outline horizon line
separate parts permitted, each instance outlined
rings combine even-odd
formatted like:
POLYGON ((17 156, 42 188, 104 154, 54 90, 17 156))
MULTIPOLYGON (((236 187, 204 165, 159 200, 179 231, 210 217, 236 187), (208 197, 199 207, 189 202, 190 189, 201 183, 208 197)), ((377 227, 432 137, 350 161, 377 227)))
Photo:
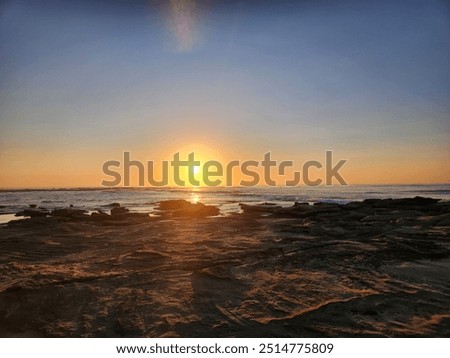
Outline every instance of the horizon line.
POLYGON ((177 189, 181 190, 218 189, 224 189, 231 188, 235 189, 242 188, 296 188, 300 189, 311 188, 330 188, 334 187, 367 186, 421 186, 444 185, 450 185, 450 182, 438 182, 436 183, 389 183, 377 184, 359 183, 344 185, 320 185, 312 187, 312 186, 301 185, 295 186, 277 186, 261 185, 249 187, 241 186, 183 186, 166 186, 162 187, 148 186, 119 186, 115 187, 93 186, 66 186, 56 187, 0 187, 0 192, 15 191, 61 191, 66 190, 71 191, 94 190, 143 190, 147 189, 160 190, 170 190, 177 189))

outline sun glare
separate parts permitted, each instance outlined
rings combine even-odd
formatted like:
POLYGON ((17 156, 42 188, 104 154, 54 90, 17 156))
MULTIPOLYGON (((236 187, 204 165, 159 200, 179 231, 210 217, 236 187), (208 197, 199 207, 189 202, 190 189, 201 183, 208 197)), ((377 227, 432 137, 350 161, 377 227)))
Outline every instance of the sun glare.
POLYGON ((201 201, 199 200, 201 199, 199 194, 197 193, 191 193, 190 200, 193 204, 196 204, 201 201))
POLYGON ((196 143, 185 144, 173 146, 167 151, 167 153, 164 159, 173 157, 174 153, 179 153, 180 160, 187 160, 190 153, 195 153, 195 161, 198 161, 197 165, 191 167, 190 171, 185 167, 180 169, 180 179, 184 181, 187 187, 193 188, 197 187, 201 187, 205 185, 203 178, 203 165, 207 162, 211 160, 222 162, 224 161, 223 155, 224 154, 210 146, 198 142, 196 143), (200 185, 192 185, 189 181, 189 175, 195 179, 200 185))

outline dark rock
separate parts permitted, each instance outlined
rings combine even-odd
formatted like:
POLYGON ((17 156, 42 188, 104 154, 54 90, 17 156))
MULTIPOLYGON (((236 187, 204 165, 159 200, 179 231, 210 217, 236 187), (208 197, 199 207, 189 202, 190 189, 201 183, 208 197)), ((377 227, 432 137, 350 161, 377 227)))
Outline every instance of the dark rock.
POLYGON ((15 216, 19 216, 34 217, 42 217, 46 216, 50 214, 50 212, 46 211, 34 210, 30 209, 26 209, 22 211, 15 214, 15 216))
POLYGON ((86 210, 80 209, 74 209, 71 208, 67 209, 56 209, 52 211, 51 211, 50 215, 57 217, 64 217, 68 218, 75 217, 85 217, 87 212, 86 210))
POLYGON ((178 200, 168 200, 159 202, 158 210, 179 210, 188 209, 193 205, 191 202, 184 200, 180 199, 178 200))
POLYGON ((267 203, 254 205, 243 204, 239 204, 244 213, 248 214, 273 215, 279 217, 291 217, 304 218, 313 216, 326 214, 333 215, 338 215, 342 211, 340 204, 330 203, 317 203, 313 206, 306 203, 296 203, 291 207, 282 207, 278 205, 267 203))
POLYGON ((411 208, 418 207, 435 204, 440 201, 440 199, 426 198, 417 196, 413 198, 389 199, 367 199, 363 201, 364 204, 368 204, 374 207, 381 208, 411 208))
POLYGON ((304 202, 300 203, 299 202, 295 202, 293 206, 293 207, 298 208, 305 208, 309 209, 311 207, 308 202, 304 202))
POLYGON ((438 214, 450 214, 450 202, 440 202, 434 205, 433 204, 433 209, 435 209, 435 213, 438 214))
POLYGON ((220 211, 217 207, 203 204, 204 203, 198 203, 194 204, 185 200, 167 200, 159 203, 157 210, 163 211, 166 215, 174 217, 203 217, 214 216, 219 215, 220 211))
POLYGON ((370 316, 377 316, 378 314, 378 312, 376 310, 372 309, 367 309, 363 312, 362 313, 363 315, 370 316))
POLYGON ((129 212, 129 209, 128 209, 124 207, 116 207, 118 206, 111 208, 111 215, 121 215, 129 212))
POLYGON ((106 213, 101 210, 97 210, 96 212, 92 212, 90 218, 91 219, 97 221, 103 221, 111 219, 112 216, 106 213))
POLYGON ((127 218, 143 218, 145 219, 150 218, 149 213, 139 213, 133 212, 135 213, 127 213, 122 216, 125 216, 127 218))
POLYGON ((450 227, 450 214, 445 214, 437 217, 437 223, 434 225, 439 226, 450 227))
POLYGON ((29 207, 31 208, 35 208, 38 206, 35 204, 30 204, 29 207))
POLYGON ((107 217, 111 216, 101 210, 97 210, 96 212, 92 212, 91 215, 92 216, 97 216, 107 217))
POLYGON ((282 207, 277 209, 273 211, 273 214, 279 217, 307 217, 306 213, 313 212, 317 209, 307 203, 301 203, 295 202, 293 206, 291 207, 282 207))
POLYGON ((390 214, 388 214, 372 215, 366 216, 359 221, 363 222, 392 222, 398 220, 398 215, 394 213, 390 214))
POLYGON ((266 203, 254 205, 250 205, 241 203, 239 205, 242 210, 246 213, 269 213, 269 214, 273 213, 282 208, 280 205, 278 205, 271 203, 266 203))
POLYGON ((320 208, 323 209, 337 208, 340 207, 340 204, 336 203, 322 202, 316 202, 315 204, 314 202, 314 207, 320 208))

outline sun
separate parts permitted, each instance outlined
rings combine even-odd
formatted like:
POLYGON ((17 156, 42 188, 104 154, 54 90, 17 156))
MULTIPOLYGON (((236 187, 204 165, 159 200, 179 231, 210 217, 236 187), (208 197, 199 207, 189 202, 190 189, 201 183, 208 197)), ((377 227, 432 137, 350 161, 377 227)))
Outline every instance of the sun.
MULTIPOLYGON (((211 145, 206 141, 197 141, 189 143, 178 143, 167 148, 165 158, 173 158, 175 153, 179 153, 179 157, 181 161, 187 161, 189 154, 194 153, 196 164, 189 167, 184 166, 179 168, 179 178, 184 182, 186 187, 192 188, 205 186, 204 179, 204 165, 209 161, 217 161, 221 163, 224 162, 224 157, 223 150, 217 150, 217 144, 211 145), (193 179, 191 184, 190 178, 193 179)), ((169 176, 169 184, 172 185, 177 186, 173 180, 173 175, 171 180, 169 176)))

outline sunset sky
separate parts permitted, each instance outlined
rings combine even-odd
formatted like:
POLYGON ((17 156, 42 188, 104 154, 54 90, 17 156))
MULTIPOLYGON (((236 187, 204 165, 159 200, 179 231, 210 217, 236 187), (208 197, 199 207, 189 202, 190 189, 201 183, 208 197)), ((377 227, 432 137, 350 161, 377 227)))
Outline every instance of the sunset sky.
POLYGON ((64 187, 99 186, 103 178, 102 165, 107 160, 122 160, 124 150, 141 161, 170 159, 176 151, 198 151, 205 160, 262 160, 264 153, 271 151, 274 159, 301 162, 311 159, 323 161, 326 150, 333 150, 336 159, 349 159, 343 172, 349 184, 414 183, 450 183, 450 4, 444 0, 375 1, 216 1, 174 0, 168 1, 7 0, 0 3, 0 187, 64 187))

